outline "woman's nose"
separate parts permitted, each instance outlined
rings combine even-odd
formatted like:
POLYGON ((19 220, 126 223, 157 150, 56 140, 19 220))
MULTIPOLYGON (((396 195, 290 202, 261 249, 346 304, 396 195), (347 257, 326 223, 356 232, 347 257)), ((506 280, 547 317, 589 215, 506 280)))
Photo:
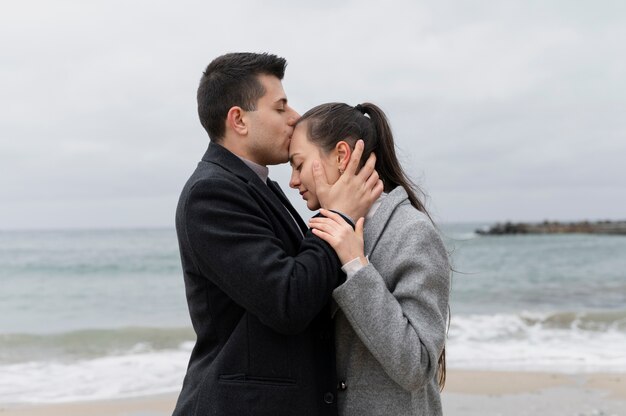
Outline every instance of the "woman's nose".
POLYGON ((300 184, 298 175, 296 170, 294 169, 291 176, 289 183, 289 186, 294 189, 296 189, 298 188, 300 184))

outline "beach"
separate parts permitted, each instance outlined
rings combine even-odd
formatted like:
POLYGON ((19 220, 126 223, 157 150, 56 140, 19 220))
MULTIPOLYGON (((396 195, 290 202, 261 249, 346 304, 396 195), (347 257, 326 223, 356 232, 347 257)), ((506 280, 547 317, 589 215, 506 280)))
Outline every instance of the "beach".
MULTIPOLYGON (((595 373, 591 374, 567 374, 531 372, 477 371, 451 370, 448 375, 447 385, 442 395, 444 416, 470 416, 474 415, 489 416, 503 415, 512 416, 537 415, 548 416, 575 416, 626 415, 626 374, 595 373)), ((137 398, 57 404, 6 406, 0 408, 0 414, 4 416, 160 416, 171 415, 176 399, 176 394, 164 394, 137 398)))
POLYGON ((118 399, 91 401, 56 404, 29 405, 7 406, 0 407, 0 415, 5 416, 160 416, 171 415, 174 408, 177 396, 174 394, 164 394, 126 399, 118 399))
MULTIPOLYGON (((174 229, 147 229, 139 230, 87 230, 0 232, 0 416, 20 415, 157 416, 171 415, 195 340, 189 319, 174 229)), ((626 237, 593 235, 499 236, 479 236, 474 232, 481 224, 443 226, 443 234, 453 261, 451 316, 447 342, 448 381, 442 396, 444 415, 570 415, 575 416, 626 415, 626 279, 626 237)))
POLYGON ((575 416, 626 415, 626 374, 595 373, 591 374, 570 374, 527 372, 456 371, 452 370, 447 385, 442 395, 444 415, 451 416, 497 416, 528 416, 532 415, 553 416, 575 416))

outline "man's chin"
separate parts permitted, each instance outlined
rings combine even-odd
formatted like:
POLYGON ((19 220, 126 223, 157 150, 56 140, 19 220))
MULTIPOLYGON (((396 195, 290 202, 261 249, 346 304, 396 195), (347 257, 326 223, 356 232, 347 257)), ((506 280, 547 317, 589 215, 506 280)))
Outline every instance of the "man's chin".
POLYGON ((284 154, 279 155, 275 155, 275 156, 271 161, 266 164, 268 165, 278 165, 287 163, 289 161, 288 152, 287 150, 284 154))

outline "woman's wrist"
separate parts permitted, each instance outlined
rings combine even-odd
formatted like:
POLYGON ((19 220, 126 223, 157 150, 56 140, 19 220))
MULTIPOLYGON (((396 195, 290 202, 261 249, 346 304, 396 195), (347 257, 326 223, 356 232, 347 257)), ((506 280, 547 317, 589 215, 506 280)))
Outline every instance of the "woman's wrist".
POLYGON ((356 257, 351 260, 347 262, 341 267, 342 271, 346 274, 348 279, 354 275, 360 270, 367 264, 367 258, 356 257), (364 260, 366 263, 363 263, 364 260))

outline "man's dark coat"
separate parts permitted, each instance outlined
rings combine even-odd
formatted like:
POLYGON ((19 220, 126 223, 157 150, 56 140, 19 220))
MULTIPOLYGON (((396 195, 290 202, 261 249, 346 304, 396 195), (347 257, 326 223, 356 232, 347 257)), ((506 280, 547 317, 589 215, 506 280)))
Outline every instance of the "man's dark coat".
POLYGON ((336 415, 335 395, 336 387, 332 328, 327 305, 342 276, 338 259, 331 247, 308 231, 307 227, 275 183, 268 185, 236 156, 213 142, 183 189, 176 213, 176 225, 190 315, 197 338, 174 414, 178 416, 203 415, 336 415))

